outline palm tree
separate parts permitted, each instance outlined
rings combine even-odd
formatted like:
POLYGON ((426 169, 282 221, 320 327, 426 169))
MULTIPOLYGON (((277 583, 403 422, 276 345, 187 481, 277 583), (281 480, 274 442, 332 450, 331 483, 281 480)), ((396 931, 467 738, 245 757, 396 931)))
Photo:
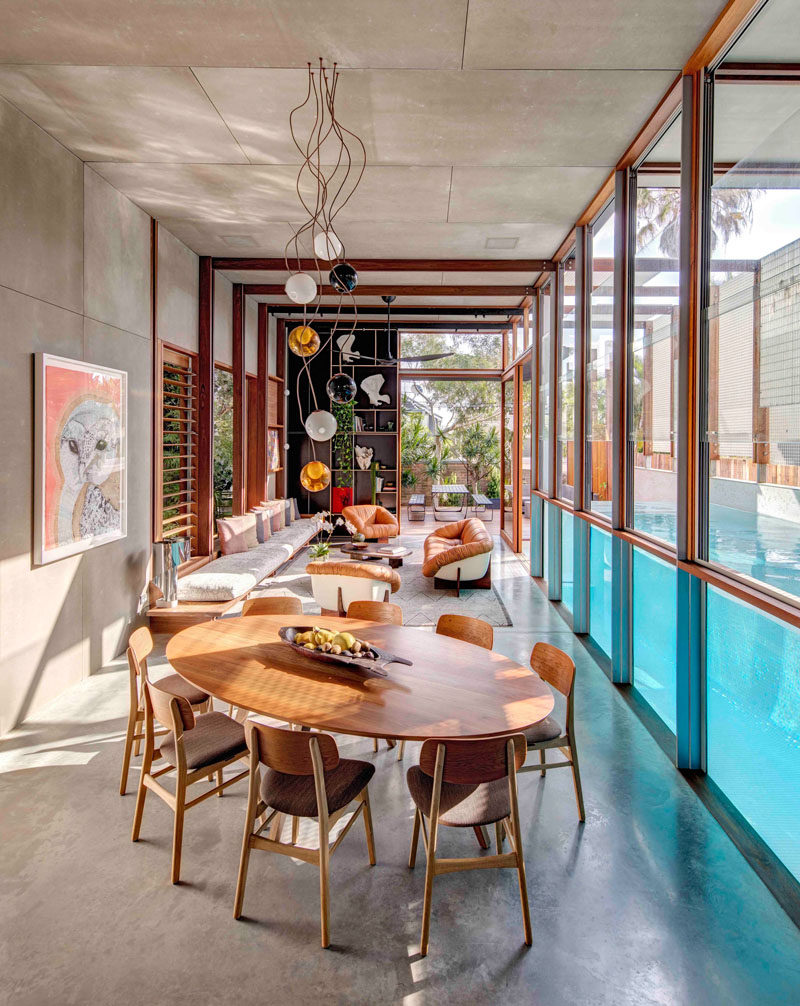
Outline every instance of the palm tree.
MULTIPOLYGON (((659 188, 641 187, 637 194, 637 231, 636 240, 637 252, 647 246, 658 236, 660 251, 669 258, 677 258, 679 254, 679 232, 680 190, 676 188, 659 188)), ((714 187, 711 194, 711 242, 713 251, 719 241, 724 245, 733 237, 744 233, 752 227, 753 199, 759 194, 759 190, 714 187)))

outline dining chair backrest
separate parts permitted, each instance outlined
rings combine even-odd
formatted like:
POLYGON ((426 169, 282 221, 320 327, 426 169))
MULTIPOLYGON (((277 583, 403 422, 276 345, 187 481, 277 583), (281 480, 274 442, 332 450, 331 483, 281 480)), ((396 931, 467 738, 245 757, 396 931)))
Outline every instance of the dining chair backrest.
POLYGON ((437 621, 436 633, 468 642, 482 647, 491 650, 493 646, 493 629, 489 623, 481 619, 459 614, 442 614, 437 621))
POLYGON ((533 648, 530 661, 532 669, 548 684, 570 700, 573 692, 575 674, 575 665, 573 660, 563 651, 548 643, 538 641, 533 648))
POLYGON ((403 615, 401 607, 389 601, 355 600, 350 603, 347 610, 347 617, 397 625, 403 625, 403 615))
POLYGON ((283 614, 292 615, 303 615, 302 601, 296 597, 280 596, 278 597, 260 597, 248 599, 243 603, 242 616, 283 614))
POLYGON ((470 740, 452 739, 428 739, 423 744, 420 756, 420 769, 427 775, 434 777, 439 746, 444 747, 444 765, 442 778, 443 782, 461 784, 478 784, 504 778, 509 774, 507 746, 509 740, 513 740, 516 771, 524 764, 527 752, 527 743, 524 735, 518 734, 491 738, 470 740))
POLYGON ((148 715, 152 715, 163 727, 175 732, 178 740, 184 731, 193 729, 195 725, 195 717, 191 706, 187 699, 181 696, 177 696, 159 687, 157 683, 145 681, 146 708, 148 715))
POLYGON ((128 640, 127 655, 130 670, 137 676, 141 675, 145 680, 147 677, 147 659, 154 649, 154 642, 150 630, 145 626, 141 626, 132 632, 128 640))
POLYGON ((338 749, 334 738, 328 734, 306 731, 293 731, 289 729, 272 727, 252 720, 245 724, 246 740, 251 753, 255 753, 261 763, 278 772, 290 775, 307 776, 315 774, 311 751, 311 741, 315 740, 321 757, 322 767, 326 770, 335 769, 339 763, 338 749))

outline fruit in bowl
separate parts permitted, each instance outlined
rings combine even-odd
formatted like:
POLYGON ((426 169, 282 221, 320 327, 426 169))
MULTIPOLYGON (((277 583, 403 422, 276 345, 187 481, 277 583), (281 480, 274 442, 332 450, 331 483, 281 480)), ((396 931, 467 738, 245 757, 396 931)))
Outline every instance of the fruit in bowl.
POLYGON ((368 642, 358 639, 349 632, 340 632, 315 626, 311 629, 297 634, 293 639, 294 643, 308 650, 362 659, 376 660, 377 656, 368 642))

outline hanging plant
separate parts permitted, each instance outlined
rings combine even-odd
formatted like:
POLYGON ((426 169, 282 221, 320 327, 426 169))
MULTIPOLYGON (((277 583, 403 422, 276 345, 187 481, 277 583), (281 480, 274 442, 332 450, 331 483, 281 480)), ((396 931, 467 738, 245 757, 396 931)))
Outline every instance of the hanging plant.
POLYGON ((336 485, 340 487, 352 486, 353 442, 352 438, 353 424, 353 403, 332 404, 332 410, 337 422, 337 431, 332 444, 335 456, 335 466, 337 470, 335 480, 336 485))

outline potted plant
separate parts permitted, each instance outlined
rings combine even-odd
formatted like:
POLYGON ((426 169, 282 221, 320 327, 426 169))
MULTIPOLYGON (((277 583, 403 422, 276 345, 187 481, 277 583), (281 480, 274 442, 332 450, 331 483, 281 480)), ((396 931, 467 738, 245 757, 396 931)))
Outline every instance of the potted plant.
POLYGON ((316 515, 320 520, 320 528, 318 540, 309 548, 309 556, 314 560, 326 560, 330 554, 330 541, 334 531, 337 526, 344 526, 348 523, 340 515, 334 520, 329 519, 333 516, 329 511, 321 511, 316 515))

